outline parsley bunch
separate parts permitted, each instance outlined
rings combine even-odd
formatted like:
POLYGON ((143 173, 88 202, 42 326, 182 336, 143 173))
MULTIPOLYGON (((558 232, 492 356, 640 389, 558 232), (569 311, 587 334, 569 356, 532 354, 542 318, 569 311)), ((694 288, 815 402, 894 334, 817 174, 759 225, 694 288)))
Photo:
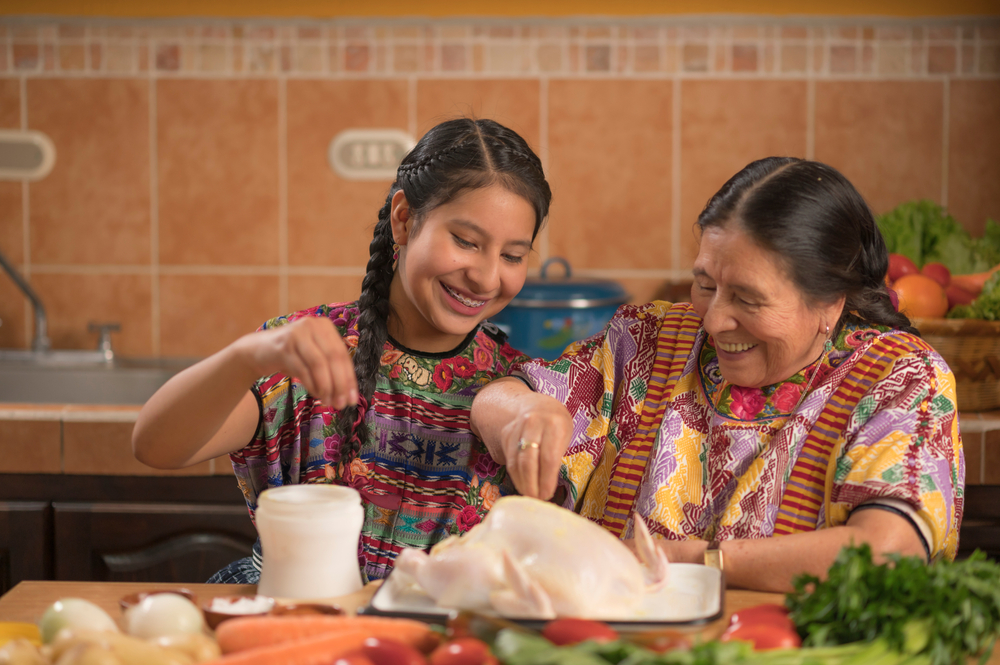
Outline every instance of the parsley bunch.
POLYGON ((842 548, 825 581, 811 575, 801 575, 794 581, 795 591, 786 597, 786 604, 806 646, 823 646, 884 639, 892 649, 905 654, 925 654, 933 665, 963 662, 966 657, 980 655, 983 663, 988 659, 1000 628, 1000 566, 978 551, 964 561, 939 560, 929 565, 919 558, 889 555, 887 564, 873 564, 870 546, 864 545, 842 548))

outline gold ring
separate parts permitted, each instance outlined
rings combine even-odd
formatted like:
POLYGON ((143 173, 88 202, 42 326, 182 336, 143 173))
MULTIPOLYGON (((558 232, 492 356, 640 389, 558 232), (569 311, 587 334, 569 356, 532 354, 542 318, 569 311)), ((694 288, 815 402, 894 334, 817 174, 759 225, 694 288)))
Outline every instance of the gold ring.
POLYGON ((518 442, 518 448, 519 452, 522 452, 528 448, 539 449, 539 443, 535 442, 529 442, 526 438, 521 438, 518 442))

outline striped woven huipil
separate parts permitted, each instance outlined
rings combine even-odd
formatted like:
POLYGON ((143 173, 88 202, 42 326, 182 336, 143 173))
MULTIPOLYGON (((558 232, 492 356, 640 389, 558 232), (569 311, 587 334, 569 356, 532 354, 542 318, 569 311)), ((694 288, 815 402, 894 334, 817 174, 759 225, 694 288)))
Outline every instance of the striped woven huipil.
POLYGON ((639 512, 655 535, 673 539, 703 538, 714 533, 719 539, 753 539, 843 525, 855 508, 879 507, 904 515, 918 530, 930 556, 955 556, 963 505, 965 471, 955 401, 955 378, 941 357, 920 338, 900 331, 846 325, 828 354, 788 380, 759 389, 730 385, 720 374, 714 344, 691 305, 656 302, 641 306, 622 306, 603 333, 570 346, 558 360, 526 362, 517 369, 537 390, 565 402, 574 418, 573 440, 565 456, 560 482, 568 491, 565 504, 623 537, 631 537, 633 511, 639 512))
MULTIPOLYGON (((297 483, 342 483, 358 489, 364 501, 365 514, 359 546, 359 562, 368 580, 386 577, 402 547, 427 549, 451 534, 465 532, 481 520, 499 497, 515 492, 505 468, 495 463, 469 427, 469 413, 475 393, 492 379, 509 374, 513 363, 527 358, 512 348, 497 327, 483 322, 456 349, 443 353, 423 353, 405 348, 391 339, 385 343, 372 405, 364 414, 371 436, 356 458, 346 465, 339 462, 340 435, 335 431, 336 410, 319 403, 296 379, 278 374, 259 380, 252 389, 259 399, 261 415, 257 433, 247 446, 229 456, 253 519, 259 493, 268 488, 297 483)), ((324 305, 268 321, 262 328, 273 328, 306 316, 330 317, 353 355, 358 339, 356 302, 324 305)))

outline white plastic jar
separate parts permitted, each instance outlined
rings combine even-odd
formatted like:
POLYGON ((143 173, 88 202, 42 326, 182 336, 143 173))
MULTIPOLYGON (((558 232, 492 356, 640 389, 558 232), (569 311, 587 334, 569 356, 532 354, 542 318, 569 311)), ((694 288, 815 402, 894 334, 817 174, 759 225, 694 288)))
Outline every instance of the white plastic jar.
POLYGON ((256 525, 261 541, 263 559, 258 594, 279 598, 298 599, 332 598, 355 592, 362 587, 357 551, 364 512, 359 493, 352 488, 326 484, 287 485, 267 490, 259 496, 256 514, 256 525))

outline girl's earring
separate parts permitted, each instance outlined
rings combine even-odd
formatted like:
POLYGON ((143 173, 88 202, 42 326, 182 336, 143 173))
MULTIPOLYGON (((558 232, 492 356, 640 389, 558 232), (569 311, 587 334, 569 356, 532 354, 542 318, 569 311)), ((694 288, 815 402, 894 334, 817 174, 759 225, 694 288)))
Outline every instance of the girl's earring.
POLYGON ((393 243, 392 250, 393 248, 393 262, 398 261, 399 253, 399 246, 397 243, 393 243))

